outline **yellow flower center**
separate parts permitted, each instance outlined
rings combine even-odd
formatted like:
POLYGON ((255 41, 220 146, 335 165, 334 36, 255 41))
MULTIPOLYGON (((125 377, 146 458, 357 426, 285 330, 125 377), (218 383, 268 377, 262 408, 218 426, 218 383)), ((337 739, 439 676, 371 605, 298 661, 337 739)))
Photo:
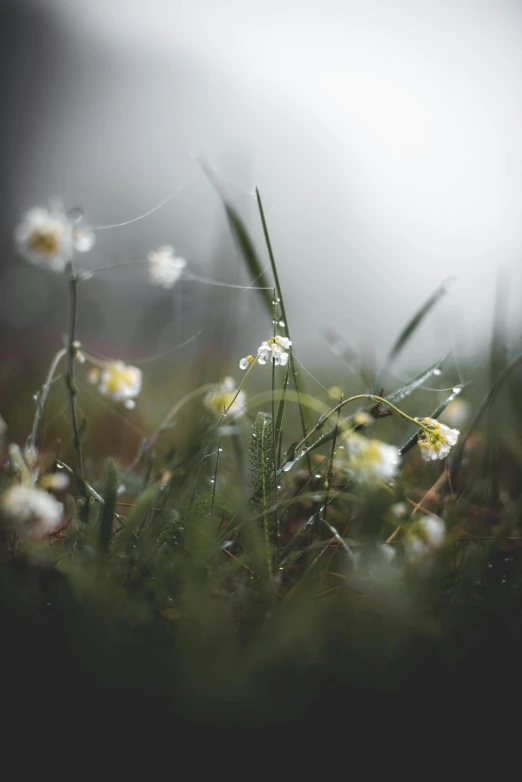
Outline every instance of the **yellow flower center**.
POLYGON ((108 371, 108 377, 105 384, 109 394, 117 393, 122 387, 134 385, 135 378, 132 369, 125 367, 111 367, 108 371))
POLYGON ((40 255, 51 258, 59 252, 60 246, 60 235, 57 229, 45 231, 40 229, 41 230, 36 230, 29 236, 28 243, 29 248, 34 252, 40 255))

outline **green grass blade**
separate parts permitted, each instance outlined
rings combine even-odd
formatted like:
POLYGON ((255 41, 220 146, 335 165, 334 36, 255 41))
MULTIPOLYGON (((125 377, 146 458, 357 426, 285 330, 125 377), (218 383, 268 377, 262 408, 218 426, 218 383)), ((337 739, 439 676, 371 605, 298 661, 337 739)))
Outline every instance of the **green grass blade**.
POLYGON ((395 404, 407 397, 426 382, 431 376, 439 374, 445 358, 443 358, 421 373, 401 388, 385 396, 387 400, 395 404))
MULTIPOLYGON (((448 281, 445 281, 439 286, 408 322, 393 345, 384 364, 384 368, 381 374, 392 365, 414 333, 441 298, 445 296, 449 290, 448 281)), ((381 380, 375 381, 374 392, 378 392, 381 380)))
POLYGON ((288 365, 283 383, 282 394, 279 403, 276 417, 275 428, 275 434, 274 438, 276 446, 278 450, 278 465, 280 465, 281 459, 282 426, 285 406, 286 398, 286 394, 289 382, 289 368, 288 365))
POLYGON ((256 284, 256 288, 261 288, 258 292, 270 316, 272 316, 273 299, 271 287, 265 275, 255 248, 247 230, 239 215, 226 196, 221 187, 215 174, 207 163, 200 159, 199 163, 208 179, 215 189, 223 204, 231 231, 247 267, 249 274, 256 284))
POLYGON ((116 503, 117 495, 118 474, 115 462, 109 458, 105 472, 105 485, 103 493, 104 501, 100 514, 99 531, 99 546, 102 552, 108 552, 113 531, 113 520, 116 503))

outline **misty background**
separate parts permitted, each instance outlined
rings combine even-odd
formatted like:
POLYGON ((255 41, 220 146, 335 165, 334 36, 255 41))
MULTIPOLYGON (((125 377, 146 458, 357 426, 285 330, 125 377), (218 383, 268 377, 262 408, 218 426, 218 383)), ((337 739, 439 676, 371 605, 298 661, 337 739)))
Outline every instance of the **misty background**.
MULTIPOLYGON (((52 0, 4 2, 1 8, 1 77, 2 89, 0 314, 3 382, 41 356, 49 360, 66 326, 65 280, 24 263, 12 249, 12 232, 22 212, 59 194, 68 207, 81 205, 94 227, 122 223, 147 212, 172 193, 173 199, 149 216, 125 226, 98 230, 95 250, 79 259, 88 268, 144 259, 148 250, 170 242, 195 273, 231 283, 251 283, 228 230, 222 207, 194 157, 206 158, 249 228, 261 256, 268 263, 252 188, 257 184, 262 194, 284 293, 297 357, 311 369, 339 362, 324 335, 332 328, 355 352, 381 359, 406 320, 443 279, 456 277, 456 286, 421 328, 403 361, 405 373, 454 349, 461 362, 489 342, 499 269, 505 274, 502 311, 511 344, 517 348, 521 339, 522 175, 522 7, 520 2, 493 0, 398 0, 271 2, 216 0, 52 0)), ((79 338, 89 347, 111 357, 133 358, 165 352, 205 328, 204 332, 168 360, 192 362, 219 351, 225 368, 239 376, 236 362, 272 332, 257 294, 181 281, 170 293, 148 285, 146 267, 104 272, 81 286, 79 338)))

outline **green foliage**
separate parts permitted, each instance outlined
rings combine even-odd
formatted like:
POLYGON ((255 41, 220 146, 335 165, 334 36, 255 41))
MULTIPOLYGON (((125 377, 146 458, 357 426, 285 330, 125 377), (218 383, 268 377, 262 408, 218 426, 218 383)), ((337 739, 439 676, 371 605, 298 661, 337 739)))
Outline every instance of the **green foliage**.
MULTIPOLYGON (((494 381, 448 462, 423 463, 416 447, 418 432, 407 439, 419 415, 439 419, 470 387, 449 377, 451 393, 425 388, 443 369, 439 360, 376 404, 352 389, 358 406, 337 408, 336 402, 301 394, 292 356, 279 389, 273 379, 269 408, 231 422, 230 416, 209 430, 209 420, 199 418, 179 437, 173 412, 168 425, 144 440, 130 468, 109 457, 104 468, 85 459, 85 476, 44 447, 37 466, 28 463, 32 457, 17 446, 4 447, 0 480, 0 602, 5 638, 31 650, 45 647, 38 629, 45 626, 60 651, 46 659, 44 671, 60 677, 63 660, 72 661, 68 675, 73 681, 80 671, 106 691, 159 694, 170 704, 181 704, 182 714, 222 720, 227 712, 270 719, 283 697, 297 709, 315 703, 322 687, 338 692, 341 683, 368 698, 377 690, 400 693, 405 681, 429 689, 430 681, 486 638, 509 637, 515 648, 522 648, 521 470, 520 430, 510 423, 496 433, 495 460, 490 458, 481 418, 505 386, 515 400, 520 397, 517 375, 522 356, 505 360, 498 328, 489 363, 494 381), (351 473, 344 436, 350 428, 365 431, 371 426, 371 439, 402 443, 400 473, 357 482, 351 473), (51 529, 17 523, 7 494, 13 485, 55 492, 63 507, 62 524, 51 529), (445 529, 445 538, 436 544, 421 536, 426 515, 445 529), (248 444, 251 496, 243 480, 243 455, 248 444), (71 478, 69 487, 53 488, 54 470, 71 478), (309 429, 302 412, 305 401, 318 415, 309 429), (386 408, 385 401, 400 405, 408 421, 386 408), (160 433, 167 444, 153 453, 160 433), (282 438, 291 444, 281 459, 282 438), (36 633, 27 645, 26 628, 36 633), (287 390, 292 378, 297 391, 287 390)), ((266 283, 254 247, 239 216, 224 198, 228 219, 250 272, 266 283)), ((410 320, 392 346, 388 363, 394 361, 447 288, 442 285, 410 320)), ((280 307, 284 309, 274 257, 258 193, 258 201, 280 307)), ((87 454, 94 426, 81 425, 79 434, 87 454)), ((277 320, 272 292, 261 293, 270 316, 277 320)), ((203 397, 204 386, 190 393, 190 398, 203 397)), ((37 400, 37 416, 44 414, 41 395, 37 400)), ((382 387, 392 385, 384 367, 382 387)), ((148 719, 151 707, 141 703, 148 719)))

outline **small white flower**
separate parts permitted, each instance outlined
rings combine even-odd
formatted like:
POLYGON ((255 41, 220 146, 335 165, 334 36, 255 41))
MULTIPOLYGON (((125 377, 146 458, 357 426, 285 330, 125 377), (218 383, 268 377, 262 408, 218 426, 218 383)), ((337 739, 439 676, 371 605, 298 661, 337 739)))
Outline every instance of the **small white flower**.
POLYGON ((70 477, 65 472, 57 472, 55 473, 48 473, 40 478, 39 485, 42 488, 49 489, 55 491, 63 491, 70 485, 70 477))
POLYGON ((442 520, 430 515, 427 515, 423 517, 411 527, 405 539, 404 550, 407 557, 411 560, 417 560, 424 557, 440 548, 444 542, 446 534, 445 524, 442 520))
POLYGON ((270 358, 275 365, 285 366, 288 362, 289 354, 286 352, 292 344, 288 338, 276 336, 266 341, 264 341, 258 349, 258 364, 266 364, 270 358))
POLYGON ((34 538, 41 538, 58 527, 63 517, 63 505, 50 494, 40 489, 19 484, 12 487, 3 494, 0 501, 0 506, 5 517, 16 529, 18 534, 23 537, 34 538))
POLYGON ((421 451, 422 458, 426 461, 441 459, 445 458, 449 453, 452 447, 456 444, 460 431, 456 429, 452 429, 436 420, 429 418, 424 418, 420 421, 429 428, 429 432, 423 430, 419 436, 418 441, 418 445, 421 451))
POLYGON ((426 541, 430 547, 437 548, 441 546, 444 541, 446 532, 444 522, 440 519, 430 515, 426 515, 419 522, 424 532, 426 541))
POLYGON ((409 505, 405 502, 398 502, 393 504, 390 508, 390 512, 397 518, 404 518, 408 513, 409 509, 409 505))
POLYGON ((174 248, 170 245, 166 245, 148 253, 149 269, 150 277, 153 284, 161 286, 167 289, 171 289, 179 279, 187 263, 185 259, 175 256, 174 248))
POLYGON ((375 439, 371 440, 352 432, 345 440, 346 457, 344 466, 349 474, 354 480, 364 483, 386 482, 395 477, 400 463, 400 458, 397 448, 375 439))
POLYGON ((127 408, 132 409, 135 405, 134 398, 138 396, 141 390, 142 384, 142 373, 136 366, 128 365, 121 361, 115 361, 110 363, 106 363, 100 370, 96 368, 90 371, 89 376, 89 381, 94 384, 98 384, 98 389, 102 394, 110 396, 116 401, 122 401, 127 408))
MULTIPOLYGON (((277 336, 264 341, 258 349, 257 354, 257 362, 262 365, 266 364, 270 358, 274 364, 284 366, 288 363, 289 355, 286 351, 291 347, 292 343, 288 338, 277 336)), ((245 370, 254 359, 254 356, 248 355, 240 360, 239 365, 241 370, 245 370)))
POLYGON ((86 226, 75 226, 59 201, 55 199, 48 208, 33 208, 25 213, 15 231, 15 242, 18 250, 29 262, 55 272, 63 272, 68 262, 72 260, 74 251, 84 252, 91 249, 94 243, 94 233, 86 226))
POLYGON ((215 389, 209 391, 204 398, 204 403, 208 410, 219 417, 228 407, 228 414, 235 417, 241 417, 244 413, 246 409, 246 392, 240 391, 235 399, 237 388, 234 379, 230 377, 226 377, 215 389))

